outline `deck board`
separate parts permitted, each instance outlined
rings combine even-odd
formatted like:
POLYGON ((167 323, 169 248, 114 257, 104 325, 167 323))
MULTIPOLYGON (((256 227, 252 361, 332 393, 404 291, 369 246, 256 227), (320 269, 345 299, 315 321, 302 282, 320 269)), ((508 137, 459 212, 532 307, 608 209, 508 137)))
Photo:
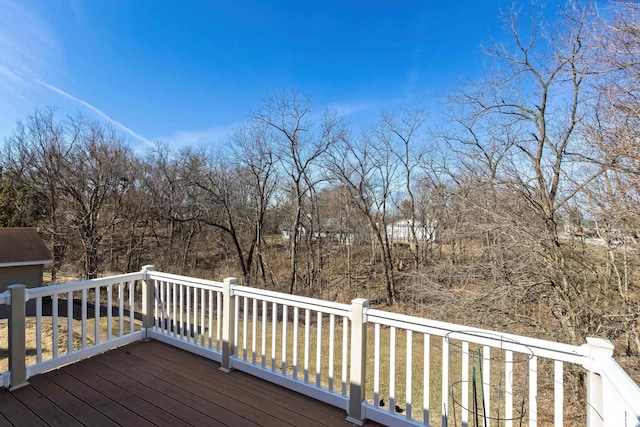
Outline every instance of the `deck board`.
POLYGON ((90 424, 97 427, 105 427, 115 425, 114 421, 110 419, 87 403, 80 400, 56 383, 43 375, 39 375, 32 378, 30 381, 31 386, 51 400, 55 404, 66 409, 69 413, 82 424, 86 425, 90 424))
MULTIPOLYGON (((85 384, 62 370, 57 370, 44 374, 46 377, 62 387, 76 398, 77 404, 85 403, 91 406, 113 421, 117 424, 117 420, 131 420, 131 425, 149 426, 153 425, 143 418, 131 411, 109 398, 99 391, 85 384)), ((78 362, 76 365, 83 362, 78 362)))
POLYGON ((12 394, 3 389, 0 389, 0 412, 10 425, 17 426, 45 426, 48 425, 26 407, 12 394))
MULTIPOLYGON (((218 370, 212 371, 206 369, 207 360, 191 354, 184 356, 188 361, 188 365, 194 368, 186 370, 181 366, 167 366, 166 369, 174 373, 176 379, 188 380, 190 384, 198 384, 199 389, 203 390, 210 389, 214 393, 221 393, 233 400, 238 396, 243 396, 244 403, 240 406, 240 410, 248 404, 256 411, 267 412, 274 416, 274 425, 283 425, 283 423, 295 425, 304 425, 310 427, 321 427, 332 426, 345 419, 345 412, 329 406, 329 411, 319 411, 314 407, 316 400, 297 394, 293 400, 290 394, 282 395, 273 391, 282 388, 275 386, 271 388, 263 386, 270 384, 260 380, 255 386, 246 386, 246 377, 252 377, 235 371, 230 375, 222 373, 218 370), (243 381, 239 386, 237 378, 242 377, 243 381)), ((166 346, 157 346, 144 352, 139 355, 157 366, 162 364, 166 357, 175 357, 175 352, 180 350, 166 346)))
MULTIPOLYGON (((227 374, 220 371, 218 363, 156 341, 138 342, 32 378, 29 386, 11 392, 0 388, 0 426, 62 426, 87 425, 96 426, 137 425, 179 426, 183 425, 242 426, 299 426, 310 427, 349 426, 345 411, 238 371, 227 374)), ((367 421, 366 426, 378 425, 367 421)))
POLYGON ((29 408, 40 418, 46 421, 50 425, 56 427, 62 427, 67 426, 71 427, 83 425, 70 415, 62 408, 54 403, 45 396, 40 393, 33 387, 24 387, 14 392, 14 396, 21 401, 23 405, 29 408))

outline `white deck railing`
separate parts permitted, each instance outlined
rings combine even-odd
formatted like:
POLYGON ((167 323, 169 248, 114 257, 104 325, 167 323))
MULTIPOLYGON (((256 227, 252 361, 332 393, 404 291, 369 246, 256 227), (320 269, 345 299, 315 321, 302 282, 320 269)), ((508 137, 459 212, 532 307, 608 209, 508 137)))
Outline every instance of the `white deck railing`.
POLYGON ((350 421, 361 424, 366 418, 390 425, 530 425, 640 426, 640 389, 612 359, 613 347, 608 341, 590 338, 580 347, 408 316, 369 308, 366 300, 358 299, 347 305, 239 286, 234 278, 218 282, 156 272, 150 268, 138 273, 33 289, 15 286, 0 296, 0 302, 10 305, 9 370, 0 374, 4 387, 21 387, 33 375, 144 338, 157 339, 219 362, 225 371, 238 369, 346 410, 350 421), (35 311, 35 341, 25 338, 27 307, 35 311), (26 362, 25 341, 35 346, 35 359, 26 362), (43 300, 51 298, 51 316, 43 315, 43 300), (42 332, 50 327, 50 336, 42 332))
POLYGON ((4 386, 18 387, 32 376, 141 339, 144 335, 141 321, 135 319, 135 314, 142 306, 140 298, 145 272, 134 273, 104 278, 29 289, 21 285, 12 285, 0 300, 9 305, 9 326, 14 333, 9 342, 9 369, 2 378, 4 386))

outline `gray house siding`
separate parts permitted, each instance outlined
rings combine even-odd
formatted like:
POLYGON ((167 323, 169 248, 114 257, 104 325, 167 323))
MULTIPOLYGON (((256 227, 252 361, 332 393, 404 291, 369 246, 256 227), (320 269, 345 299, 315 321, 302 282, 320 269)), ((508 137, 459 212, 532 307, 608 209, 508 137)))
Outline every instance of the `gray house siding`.
POLYGON ((43 265, 29 265, 25 266, 17 266, 0 268, 0 292, 4 292, 10 284, 22 284, 30 288, 42 286, 42 281, 43 265))

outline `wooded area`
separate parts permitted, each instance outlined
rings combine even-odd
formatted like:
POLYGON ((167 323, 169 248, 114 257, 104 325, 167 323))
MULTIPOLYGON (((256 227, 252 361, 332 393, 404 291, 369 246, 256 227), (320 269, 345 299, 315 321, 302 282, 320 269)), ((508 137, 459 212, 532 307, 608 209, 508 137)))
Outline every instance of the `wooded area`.
POLYGON ((446 113, 433 116, 420 107, 384 112, 376 122, 357 129, 336 112, 314 110, 312 100, 293 91, 267 96, 248 121, 219 146, 178 149, 161 142, 135 153, 113 128, 79 117, 58 118, 53 109, 42 108, 25 119, 6 140, 0 158, 0 226, 37 226, 54 255, 53 281, 60 272, 92 278, 100 274, 135 271, 149 262, 164 271, 216 278, 234 275, 250 285, 345 301, 359 296, 431 317, 580 344, 586 336, 608 337, 616 343, 620 356, 635 360, 640 352, 639 240, 640 234, 640 8, 635 2, 608 4, 600 10, 577 1, 557 10, 556 20, 543 19, 539 7, 505 13, 505 24, 512 34, 511 43, 486 46, 486 78, 465 83, 446 99, 446 113), (396 238, 388 226, 401 220, 409 226, 409 237, 396 238))

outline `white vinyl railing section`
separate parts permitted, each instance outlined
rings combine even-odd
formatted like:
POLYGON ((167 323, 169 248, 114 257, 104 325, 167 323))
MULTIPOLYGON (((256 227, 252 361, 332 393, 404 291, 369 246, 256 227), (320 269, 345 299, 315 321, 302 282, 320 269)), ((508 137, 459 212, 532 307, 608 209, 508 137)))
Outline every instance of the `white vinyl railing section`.
POLYGON ((142 339, 145 333, 141 320, 135 318, 135 313, 141 310, 142 279, 146 276, 143 271, 119 276, 28 289, 21 285, 10 286, 4 297, 4 301, 9 307, 9 320, 10 334, 8 371, 3 374, 3 386, 17 387, 26 382, 29 377, 103 352, 142 339))
POLYGON ((357 299, 348 305, 239 286, 234 278, 217 282, 157 272, 150 267, 138 273, 34 289, 14 286, 0 296, 0 303, 9 304, 9 370, 0 374, 4 387, 17 388, 27 383, 28 377, 137 340, 156 339, 219 362, 223 371, 238 369, 346 410, 348 420, 361 425, 367 418, 387 425, 496 426, 545 425, 640 426, 640 389, 614 361, 612 344, 605 340, 590 338, 580 347, 419 318, 369 308, 366 300, 357 299), (35 334, 35 339, 28 340, 25 331, 35 334))

